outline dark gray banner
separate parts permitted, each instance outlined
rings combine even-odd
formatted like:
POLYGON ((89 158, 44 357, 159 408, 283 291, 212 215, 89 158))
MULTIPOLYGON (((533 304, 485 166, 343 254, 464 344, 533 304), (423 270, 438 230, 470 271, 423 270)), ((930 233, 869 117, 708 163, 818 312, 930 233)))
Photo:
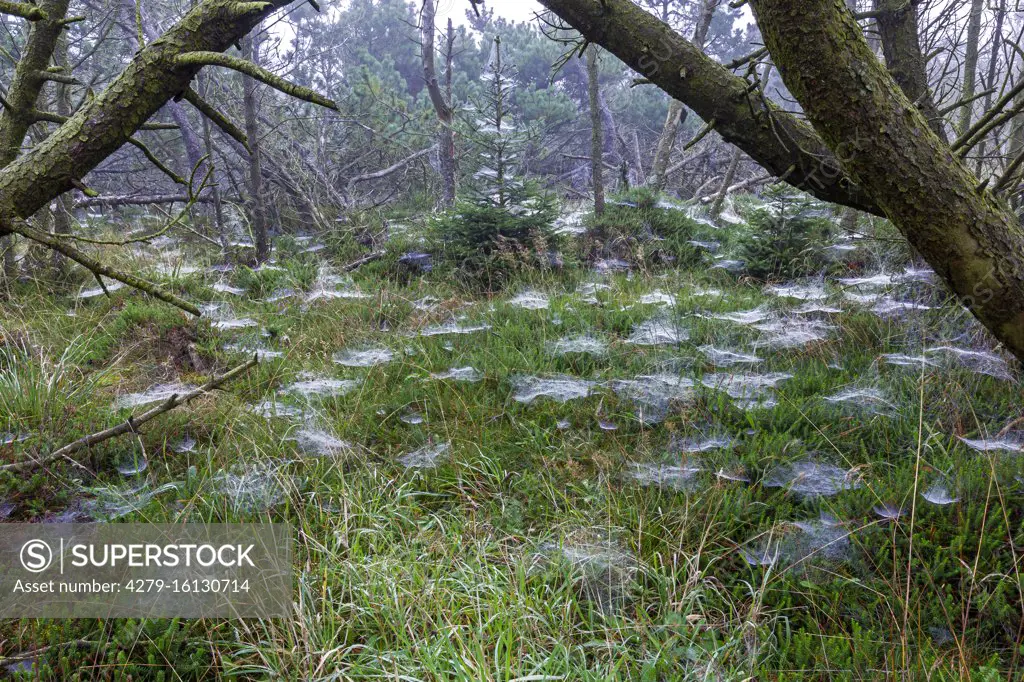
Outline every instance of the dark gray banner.
POLYGON ((292 605, 291 526, 281 524, 0 524, 0 618, 71 618, 170 617, 195 618, 290 617, 292 605))

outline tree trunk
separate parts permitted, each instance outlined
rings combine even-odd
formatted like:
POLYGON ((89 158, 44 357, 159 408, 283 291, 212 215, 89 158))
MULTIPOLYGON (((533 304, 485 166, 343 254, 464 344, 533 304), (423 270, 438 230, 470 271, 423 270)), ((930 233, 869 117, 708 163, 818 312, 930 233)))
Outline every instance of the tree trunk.
MULTIPOLYGON (((256 247, 256 258, 259 263, 266 262, 270 253, 270 245, 268 233, 266 207, 264 201, 262 178, 260 132, 257 121, 257 109, 256 92, 258 83, 254 78, 243 75, 243 101, 246 133, 250 151, 249 168, 250 216, 256 247)), ((241 43, 243 58, 254 63, 258 63, 258 47, 251 36, 246 36, 241 43)))
MULTIPOLYGON (((976 76, 980 47, 980 37, 984 0, 972 0, 969 18, 961 100, 966 102, 975 96, 976 86, 976 76)), ((959 122, 958 131, 961 135, 968 130, 972 121, 973 103, 967 103, 962 106, 959 122)))
POLYGON ((451 86, 454 31, 450 18, 448 24, 446 58, 446 71, 447 93, 443 92, 437 74, 435 62, 435 18, 436 14, 434 0, 423 0, 421 16, 421 28, 422 62, 427 90, 440 124, 438 136, 439 162, 443 186, 442 205, 446 208, 450 208, 454 205, 456 196, 456 168, 454 132, 453 128, 454 114, 451 99, 451 86))
MULTIPOLYGON (((53 233, 61 235, 67 235, 72 233, 71 214, 73 207, 73 200, 70 193, 65 193, 56 198, 53 210, 53 233)), ((59 116, 66 117, 71 116, 72 108, 70 87, 67 83, 54 82, 54 110, 59 116)), ((55 65, 63 68, 69 73, 68 44, 66 33, 62 33, 58 39, 55 49, 53 61, 55 65)), ((53 269, 58 279, 64 278, 67 274, 67 262, 65 257, 57 252, 53 252, 53 269)))
MULTIPOLYGON (((219 186, 215 176, 216 166, 213 160, 214 152, 214 147, 212 139, 212 127, 208 118, 203 115, 202 120, 203 139, 211 176, 212 186, 209 191, 213 205, 212 218, 217 237, 225 254, 227 253, 229 246, 229 241, 225 226, 222 198, 219 186)), ((208 78, 201 74, 199 78, 199 87, 202 97, 206 97, 208 89, 208 78)))
MULTIPOLYGON (((672 152, 675 146, 679 127, 685 118, 685 109, 683 103, 678 100, 673 99, 670 103, 663 130, 658 143, 652 167, 651 181, 650 186, 657 191, 662 191, 667 181, 666 173, 672 152)), ((721 0, 703 0, 694 33, 693 44, 703 51, 715 9, 719 6, 721 0)), ((668 8, 666 5, 663 12, 663 21, 667 21, 668 8)))
POLYGON ((905 95, 920 108, 933 131, 943 140, 947 139, 942 120, 928 84, 927 66, 920 44, 918 24, 917 0, 874 0, 875 17, 880 41, 888 70, 905 95))
POLYGON ((737 148, 733 153, 725 176, 723 179, 721 187, 717 195, 710 211, 711 217, 716 218, 721 214, 729 189, 732 185, 742 156, 742 151, 737 148))
POLYGON ((669 102, 668 112, 656 150, 651 173, 650 187, 656 191, 662 191, 667 181, 667 170, 671 156, 671 153, 675 146, 679 127, 684 119, 685 108, 682 102, 674 99, 669 102))
MULTIPOLYGON (((993 91, 996 85, 999 57, 1003 43, 1002 32, 1006 9, 1006 0, 999 0, 999 4, 995 9, 996 17, 986 81, 984 85, 987 92, 984 98, 983 111, 987 111, 992 107, 993 91)), ((982 176, 987 144, 984 138, 978 145, 978 157, 975 170, 977 175, 982 176)))
POLYGON ((594 211, 597 216, 603 215, 605 206, 604 185, 604 142, 602 132, 602 117, 599 88, 598 55, 598 46, 591 46, 587 51, 587 75, 591 125, 591 172, 594 200, 594 211))
POLYGON ((766 43, 789 91, 798 99, 812 123, 833 150, 843 150, 844 168, 856 180, 978 319, 1016 356, 1024 361, 1024 230, 1003 201, 979 186, 977 179, 930 128, 926 120, 873 56, 852 13, 834 0, 753 0, 752 6, 766 43))
MULTIPOLYGON (((25 45, 6 96, 6 101, 0 112, 0 168, 5 167, 17 158, 30 128, 38 119, 36 115, 38 100, 44 86, 48 81, 47 74, 58 40, 64 30, 63 20, 68 12, 69 0, 42 0, 38 7, 46 14, 46 18, 31 23, 25 45)), ((0 249, 3 253, 2 275, 6 280, 16 276, 15 242, 13 236, 0 237, 0 249)))

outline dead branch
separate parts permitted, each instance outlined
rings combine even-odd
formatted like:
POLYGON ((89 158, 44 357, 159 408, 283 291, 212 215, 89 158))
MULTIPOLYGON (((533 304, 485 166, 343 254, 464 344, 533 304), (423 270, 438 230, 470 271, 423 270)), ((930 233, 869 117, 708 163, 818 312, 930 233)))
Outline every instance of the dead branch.
POLYGON ((41 457, 7 465, 0 466, 0 472, 8 472, 17 473, 42 467, 60 459, 70 458, 73 454, 92 447, 107 440, 129 433, 137 433, 139 427, 181 405, 186 404, 233 380, 258 364, 258 356, 220 376, 214 378, 201 387, 182 396, 174 395, 158 406, 137 417, 131 417, 126 421, 114 427, 84 437, 41 457))

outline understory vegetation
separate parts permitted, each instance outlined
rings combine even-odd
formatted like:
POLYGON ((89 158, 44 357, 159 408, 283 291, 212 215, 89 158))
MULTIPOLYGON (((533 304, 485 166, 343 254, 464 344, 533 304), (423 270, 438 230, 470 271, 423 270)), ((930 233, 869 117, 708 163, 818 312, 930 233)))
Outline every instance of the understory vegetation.
POLYGON ((403 679, 415 680, 1006 679, 1018 675, 1024 591, 1018 556, 1024 541, 1020 452, 1024 446, 1014 426, 1022 396, 1015 369, 924 269, 886 243, 889 225, 863 217, 856 236, 844 234, 820 204, 788 196, 739 197, 716 227, 700 210, 636 192, 613 198, 603 218, 552 206, 517 215, 471 203, 442 218, 390 216, 384 256, 346 274, 343 267, 365 253, 354 234, 384 228, 381 216, 366 215, 348 232, 279 238, 273 265, 225 268, 204 260, 196 238, 107 252, 202 305, 207 318, 198 322, 125 288, 106 295, 85 279, 57 294, 41 280, 14 284, 0 330, 0 460, 23 460, 110 425, 141 407, 257 353, 262 362, 243 378, 128 438, 105 442, 78 463, 60 460, 30 474, 0 473, 0 511, 7 521, 194 522, 288 521, 295 526, 296 611, 291 621, 145 620, 4 622, 1 640, 8 673, 26 680, 403 679), (409 272, 401 258, 421 248, 433 267, 409 272))

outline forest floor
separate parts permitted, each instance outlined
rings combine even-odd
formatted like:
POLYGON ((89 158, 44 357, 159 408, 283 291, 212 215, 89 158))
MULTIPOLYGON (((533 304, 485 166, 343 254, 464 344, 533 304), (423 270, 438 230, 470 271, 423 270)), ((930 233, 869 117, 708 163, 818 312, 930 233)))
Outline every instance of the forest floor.
POLYGON ((393 257, 345 275, 332 240, 279 238, 276 265, 255 271, 181 267, 190 250, 168 241, 123 258, 205 304, 206 321, 195 324, 173 309, 126 290, 53 296, 44 285, 20 283, 0 318, 0 383, 2 461, 15 462, 114 424, 129 413, 259 353, 263 362, 243 378, 147 427, 140 438, 109 441, 81 461, 0 478, 0 511, 9 521, 226 522, 287 521, 295 526, 296 614, 290 621, 25 621, 0 624, 0 657, 53 647, 5 665, 34 679, 369 679, 419 680, 932 679, 1004 679, 1021 671, 1023 436, 1011 428, 1024 403, 1014 366, 984 344, 984 336, 927 272, 913 268, 767 286, 710 267, 654 272, 575 268, 523 278, 498 296, 476 296, 438 276, 395 278, 393 257))

